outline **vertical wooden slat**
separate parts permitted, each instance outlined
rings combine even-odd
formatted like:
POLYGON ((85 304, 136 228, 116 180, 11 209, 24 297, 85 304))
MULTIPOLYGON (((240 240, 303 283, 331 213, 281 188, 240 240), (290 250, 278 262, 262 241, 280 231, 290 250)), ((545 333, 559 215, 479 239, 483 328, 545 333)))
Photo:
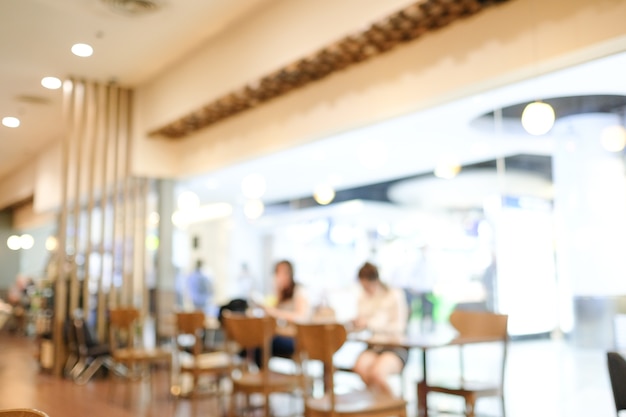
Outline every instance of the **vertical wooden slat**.
POLYGON ((96 245, 100 256, 100 269, 97 275, 97 337, 106 338, 106 308, 121 305, 146 305, 143 278, 145 253, 135 248, 139 245, 142 249, 145 238, 145 196, 141 181, 133 179, 131 174, 132 92, 114 85, 104 86, 97 84, 69 80, 64 87, 64 121, 68 131, 62 142, 62 170, 61 174, 62 202, 59 219, 58 279, 56 283, 55 336, 57 367, 62 368, 64 348, 62 327, 68 312, 67 308, 73 309, 82 306, 86 311, 90 311, 90 283, 91 257, 96 245), (68 262, 68 248, 72 246, 72 254, 85 254, 85 268, 82 293, 79 287, 80 281, 73 263, 68 262), (99 197, 100 224, 95 225, 96 196, 99 197), (94 228, 99 228, 99 241, 94 241, 94 228), (69 224, 74 234, 72 243, 68 238, 69 224), (116 282, 116 271, 123 282, 116 282), (135 269, 135 262, 141 263, 141 268, 135 269), (144 214, 139 219, 138 210, 143 210, 144 214))
POLYGON ((61 141, 61 170, 60 174, 61 196, 61 203, 57 234, 57 257, 55 291, 54 318, 53 325, 54 366, 53 371, 55 375, 61 375, 65 356, 65 348, 63 334, 63 328, 67 313, 66 306, 67 290, 65 277, 66 255, 68 183, 69 167, 68 169, 71 125, 73 109, 73 84, 72 80, 66 80, 63 85, 63 112, 64 124, 66 131, 64 136, 61 141))
POLYGON ((86 128, 85 138, 87 149, 87 199, 85 233, 87 238, 86 242, 82 299, 83 303, 82 307, 87 315, 90 311, 91 307, 90 305, 91 255, 93 251, 93 238, 92 234, 93 226, 94 206, 96 159, 96 154, 98 142, 99 128, 99 122, 101 118, 97 116, 101 113, 99 89, 94 83, 88 83, 86 90, 86 103, 87 107, 86 118, 87 130, 86 128))
MULTIPOLYGON (((137 209, 138 199, 142 196, 139 188, 140 184, 139 180, 132 177, 132 147, 133 111, 133 91, 127 90, 127 112, 128 122, 126 126, 126 145, 125 176, 127 183, 127 188, 128 192, 127 197, 129 204, 129 227, 128 234, 129 240, 132 244, 127 257, 129 266, 127 268, 129 275, 129 282, 132 295, 132 302, 135 306, 137 302, 136 295, 142 296, 137 287, 138 280, 142 279, 144 275, 137 274, 134 267, 136 260, 135 254, 137 253, 138 247, 137 235, 140 233, 137 229, 137 209)), ((142 313, 143 318, 145 312, 140 304, 138 307, 142 313)))
POLYGON ((118 221, 120 233, 120 263, 119 268, 122 279, 121 291, 121 301, 123 305, 132 305, 132 283, 129 276, 128 271, 127 253, 129 249, 128 240, 131 236, 127 231, 128 223, 129 210, 129 198, 127 164, 128 120, 128 90, 121 89, 119 95, 119 111, 117 160, 119 164, 118 180, 119 188, 119 206, 118 221))
MULTIPOLYGON (((131 177, 132 155, 133 113, 133 92, 127 89, 127 104, 126 113, 128 122, 126 125, 126 156, 124 169, 127 183, 127 193, 126 198, 129 203, 128 212, 128 232, 132 246, 128 252, 129 287, 133 298, 131 302, 135 305, 143 300, 143 289, 142 285, 145 279, 143 269, 136 267, 143 265, 143 256, 141 249, 145 244, 145 230, 137 228, 137 222, 145 219, 145 215, 142 215, 138 210, 144 197, 143 195, 142 180, 131 177)), ((147 312, 142 303, 139 307, 144 318, 147 312)))
POLYGON ((98 302, 97 313, 97 330, 98 336, 102 341, 106 336, 106 319, 105 321, 107 303, 106 294, 110 288, 105 289, 104 285, 106 246, 106 217, 108 194, 108 173, 109 157, 108 146, 110 131, 110 127, 109 116, 111 112, 111 86, 101 87, 101 111, 100 120, 102 130, 100 152, 101 157, 100 208, 100 237, 99 246, 100 268, 98 280, 97 298, 98 302))
POLYGON ((112 142, 108 144, 113 158, 113 165, 111 181, 111 208, 112 212, 111 231, 111 277, 109 291, 109 298, 108 303, 110 308, 114 308, 119 305, 118 294, 115 284, 115 275, 118 267, 117 262, 117 244, 118 226, 117 221, 119 201, 118 186, 118 175, 119 163, 118 159, 119 137, 119 90, 116 86, 112 86, 110 91, 111 97, 109 104, 110 109, 109 116, 110 133, 109 138, 112 142))
POLYGON ((134 259, 136 266, 136 276, 140 278, 138 290, 142 297, 142 309, 145 317, 149 311, 149 303, 150 299, 146 279, 146 235, 147 226, 146 221, 148 215, 147 211, 149 194, 149 182, 146 178, 139 180, 137 198, 138 196, 138 211, 137 220, 138 236, 134 259))
POLYGON ((73 226, 72 253, 74 261, 71 266, 70 283, 69 313, 75 312, 79 305, 79 280, 75 261, 77 255, 81 253, 81 244, 80 240, 81 230, 80 226, 81 214, 81 195, 82 155, 83 141, 85 125, 84 121, 85 95, 85 87, 82 81, 75 80, 73 92, 74 96, 74 108, 72 124, 73 128, 71 145, 70 146, 73 157, 69 163, 73 168, 74 177, 72 182, 73 188, 73 226))
POLYGON ((129 303, 136 306, 136 280, 140 278, 135 272, 134 266, 136 249, 137 248, 136 231, 136 206, 139 195, 138 191, 139 181, 132 178, 131 171, 131 155, 132 149, 131 144, 133 115, 132 111, 133 105, 133 95, 131 90, 125 90, 126 103, 125 108, 126 123, 124 127, 125 139, 124 153, 125 155, 123 171, 124 183, 124 197, 126 202, 127 214, 125 218, 127 222, 125 230, 126 242, 130 245, 125 252, 125 270, 127 274, 126 281, 128 285, 129 299, 129 303))

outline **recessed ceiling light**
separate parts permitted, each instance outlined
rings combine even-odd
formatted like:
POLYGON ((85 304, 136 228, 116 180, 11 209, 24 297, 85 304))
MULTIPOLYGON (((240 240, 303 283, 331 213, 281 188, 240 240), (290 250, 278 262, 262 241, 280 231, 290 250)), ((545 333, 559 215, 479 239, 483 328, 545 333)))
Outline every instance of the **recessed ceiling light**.
POLYGON ((250 220, 255 220, 261 217, 264 211, 264 204, 261 200, 253 199, 254 200, 249 200, 245 203, 244 208, 244 213, 246 217, 250 220))
POLYGON ((18 250, 21 248, 21 244, 20 237, 16 235, 11 235, 7 240, 7 245, 9 249, 14 250, 18 250))
POLYGON ((34 239, 32 235, 28 234, 24 234, 20 236, 20 245, 22 249, 31 249, 34 245, 34 239))
POLYGON ((58 246, 58 241, 56 237, 57 236, 48 236, 45 243, 45 246, 48 251, 55 251, 58 246))
POLYGON ((20 121, 19 119, 15 117, 7 116, 2 119, 2 124, 7 127, 12 128, 16 128, 20 126, 20 121))
POLYGON ((73 45, 71 49, 72 53, 80 57, 88 57, 92 55, 93 53, 93 49, 90 45, 82 43, 78 43, 73 45))
POLYGON ((44 77, 41 81, 41 85, 44 87, 48 89, 52 89, 53 90, 58 89, 61 87, 62 83, 60 79, 55 77, 44 77))
POLYGON ((163 2, 160 0, 101 0, 105 3, 107 3, 114 12, 120 13, 133 16, 139 16, 154 12, 161 8, 163 2))

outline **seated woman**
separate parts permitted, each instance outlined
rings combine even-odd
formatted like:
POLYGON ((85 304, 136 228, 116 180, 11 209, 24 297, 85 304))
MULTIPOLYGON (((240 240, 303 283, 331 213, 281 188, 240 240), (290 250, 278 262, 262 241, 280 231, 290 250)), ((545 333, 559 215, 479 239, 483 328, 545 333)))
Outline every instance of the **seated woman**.
MULTIPOLYGON (((404 334, 406 328, 408 309, 404 295, 400 290, 386 286, 380 279, 378 269, 372 263, 365 263, 358 272, 358 278, 363 290, 359 297, 357 307, 357 316, 353 324, 356 331, 366 329, 376 334, 383 334, 391 336, 404 334)), ((408 356, 408 350, 403 348, 385 348, 377 346, 369 346, 357 359, 353 369, 369 387, 379 390, 390 395, 394 395, 388 381, 388 376, 400 373, 406 363, 408 356)))
MULTIPOLYGON (((291 323, 298 321, 305 321, 310 319, 311 313, 309 302, 302 288, 295 283, 293 265, 288 260, 282 260, 275 265, 274 278, 276 297, 276 304, 273 306, 265 306, 264 309, 267 314, 272 316, 279 320, 291 323)), ((294 337, 285 335, 278 335, 273 338, 272 347, 272 356, 291 357, 295 351, 295 341, 294 337)))

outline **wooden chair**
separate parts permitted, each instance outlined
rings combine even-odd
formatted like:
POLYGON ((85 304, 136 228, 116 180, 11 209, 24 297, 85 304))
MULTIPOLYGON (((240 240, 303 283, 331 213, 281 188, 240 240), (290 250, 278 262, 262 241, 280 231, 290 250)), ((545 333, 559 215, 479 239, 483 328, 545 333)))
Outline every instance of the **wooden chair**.
POLYGON ((459 349, 459 377, 449 381, 420 381, 417 386, 418 409, 421 415, 428 415, 428 410, 424 406, 428 394, 433 392, 463 397, 465 401, 465 415, 469 417, 475 416, 475 408, 476 402, 480 397, 500 397, 502 416, 505 417, 504 386, 504 379, 508 340, 508 332, 507 328, 508 316, 489 312, 454 310, 449 319, 452 326, 459 332, 456 345, 459 349), (475 344, 476 340, 481 340, 485 343, 502 343, 502 353, 493 357, 498 359, 499 375, 492 381, 467 380, 464 375, 464 345, 475 344))
POLYGON ((14 409, 8 409, 0 410, 0 417, 50 417, 46 413, 37 409, 29 408, 18 408, 14 409))
POLYGON ((309 360, 318 360, 322 362, 324 367, 324 396, 317 398, 313 397, 312 391, 306 387, 302 390, 306 393, 304 417, 376 416, 380 417, 397 416, 406 417, 406 401, 400 398, 371 391, 367 389, 341 394, 335 394, 333 355, 344 343, 346 339, 346 329, 340 323, 318 323, 316 324, 298 324, 297 329, 297 341, 298 351, 302 356, 304 365, 309 360))
POLYGON ((116 363, 123 365, 128 369, 126 376, 130 379, 136 379, 146 374, 146 370, 150 375, 150 367, 161 364, 166 366, 169 374, 168 380, 171 380, 171 375, 173 354, 171 350, 160 348, 152 348, 139 346, 135 342, 135 337, 139 323, 138 322, 140 315, 138 310, 134 308, 118 308, 109 310, 109 341, 111 349, 111 355, 116 363))
POLYGON ((610 380, 617 416, 622 410, 626 410, 626 359, 619 353, 615 351, 609 351, 607 354, 607 364, 610 380))
MULTIPOLYGON (((230 357, 226 351, 205 352, 204 345, 205 315, 201 310, 193 312, 179 312, 175 313, 176 328, 175 337, 177 349, 177 358, 179 377, 187 374, 192 376, 192 384, 188 392, 189 396, 194 396, 197 392, 199 378, 203 375, 215 376, 216 393, 218 393, 221 380, 228 375, 231 368, 230 357)), ((180 381, 184 378, 179 379, 179 385, 171 391, 177 395, 187 395, 180 381)))
POLYGON ((269 360, 271 352, 271 342, 276 330, 276 320, 270 316, 255 317, 224 311, 223 316, 223 322, 229 346, 236 356, 242 349, 249 352, 260 347, 262 359, 260 369, 256 369, 256 366, 244 367, 235 372, 234 365, 231 373, 232 389, 230 411, 229 416, 236 416, 237 394, 246 394, 246 406, 249 406, 249 394, 259 393, 264 396, 264 416, 270 416, 269 394, 278 393, 292 393, 300 388, 300 375, 289 375, 276 372, 269 369, 269 360))

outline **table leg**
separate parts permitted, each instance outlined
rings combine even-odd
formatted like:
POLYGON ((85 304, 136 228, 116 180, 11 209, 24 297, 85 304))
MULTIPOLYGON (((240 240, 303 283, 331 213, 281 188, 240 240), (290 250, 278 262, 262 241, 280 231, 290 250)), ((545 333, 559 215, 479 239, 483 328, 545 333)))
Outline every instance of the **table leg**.
POLYGON ((427 392, 428 392, 427 377, 427 349, 422 349, 422 370, 423 376, 422 380, 418 382, 417 387, 417 415, 420 417, 428 417, 427 392))

